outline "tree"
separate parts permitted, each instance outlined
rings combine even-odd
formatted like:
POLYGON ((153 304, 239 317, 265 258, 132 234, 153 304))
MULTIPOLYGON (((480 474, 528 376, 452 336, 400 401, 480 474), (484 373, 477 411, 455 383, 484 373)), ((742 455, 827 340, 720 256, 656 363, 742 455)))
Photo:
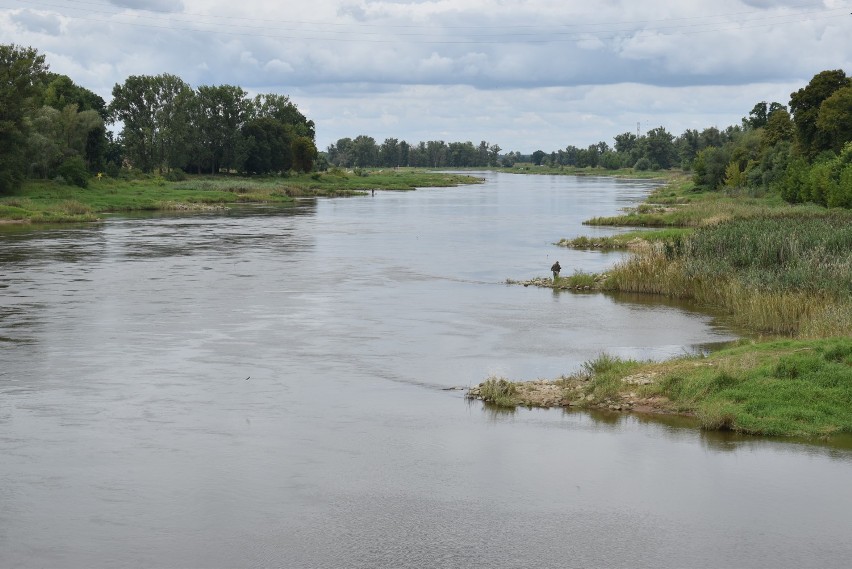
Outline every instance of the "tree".
POLYGON ((532 160, 533 164, 537 166, 541 165, 543 159, 545 155, 545 152, 541 150, 537 150, 533 152, 532 156, 532 160))
POLYGON ((407 166, 410 165, 410 152, 411 146, 404 140, 400 142, 400 152, 399 165, 403 165, 407 166))
POLYGON ((852 84, 843 70, 827 70, 816 74, 806 86, 791 94, 790 107, 796 131, 798 152, 810 160, 820 152, 831 148, 831 135, 818 127, 817 123, 821 104, 837 91, 852 84))
POLYGON ((374 138, 364 135, 359 135, 354 140, 352 144, 352 149, 353 165, 360 168, 374 166, 378 163, 378 147, 374 138))
POLYGON ((250 118, 251 103, 246 97, 246 92, 240 87, 228 85, 219 86, 200 86, 195 93, 192 117, 196 144, 193 153, 193 161, 199 168, 206 167, 212 173, 217 173, 221 170, 239 169, 244 165, 246 149, 242 146, 243 140, 241 130, 246 121, 250 118))
POLYGON ((426 151, 427 165, 431 167, 440 167, 445 165, 447 150, 447 144, 443 141, 428 141, 426 144, 426 151))
POLYGON ((28 133, 26 146, 28 158, 28 176, 47 178, 56 174, 56 170, 61 162, 63 157, 60 111, 52 107, 44 106, 31 113, 28 122, 28 133))
POLYGON ((76 84, 66 75, 47 73, 41 97, 41 104, 61 110, 70 104, 76 104, 78 111, 92 110, 98 113, 105 122, 108 118, 108 112, 106 102, 98 95, 90 90, 76 84))
POLYGON ((489 158, 487 164, 489 166, 493 166, 498 164, 500 154, 501 150, 500 146, 495 144, 490 147, 489 152, 489 158))
POLYGON ((770 115, 764 128, 762 142, 763 149, 775 147, 779 142, 792 142, 794 138, 795 132, 794 126, 790 116, 786 109, 782 108, 770 115))
POLYGON ((263 117, 250 120, 241 128, 244 139, 245 160, 240 171, 251 174, 263 174, 285 172, 292 168, 294 163, 292 131, 278 120, 270 117, 263 117))
POLYGON ((260 94, 255 97, 251 104, 251 112, 254 118, 273 118, 285 125, 290 126, 294 136, 305 136, 315 141, 315 126, 313 121, 306 118, 290 100, 288 96, 276 94, 260 94))
POLYGON ((699 151, 694 161, 693 168, 693 180, 696 185, 705 187, 710 190, 715 190, 721 185, 725 178, 727 167, 730 161, 730 155, 725 149, 711 146, 699 151))
POLYGON ((383 143, 379 149, 379 161, 382 166, 389 167, 395 167, 400 165, 401 157, 401 150, 399 141, 395 138, 387 138, 383 143))
POLYGON ((155 112, 155 124, 158 131, 158 135, 155 141, 155 158, 158 169, 165 166, 166 170, 186 164, 188 150, 187 145, 190 127, 190 117, 189 108, 192 103, 194 92, 181 78, 170 74, 163 74, 155 77, 155 86, 157 93, 157 108, 155 112))
POLYGON ((327 148, 328 159, 329 163, 335 166, 347 168, 352 167, 354 158, 353 155, 353 140, 347 137, 338 140, 336 144, 332 144, 327 148))
POLYGON ((634 133, 627 131, 614 137, 615 143, 614 148, 617 153, 627 155, 633 158, 632 153, 636 147, 637 137, 634 133))
POLYGON ((314 163, 317 157, 318 153, 313 141, 309 136, 297 136, 292 143, 293 165, 294 169, 301 172, 308 172, 312 171, 314 163))
POLYGON ((675 141, 675 145, 682 169, 691 169, 695 157, 700 148, 700 136, 697 130, 693 129, 686 129, 675 141))
POLYGON ((667 131, 664 127, 660 126, 649 131, 640 140, 640 147, 642 150, 642 155, 647 158, 657 168, 667 169, 672 167, 675 163, 677 156, 674 144, 674 136, 667 131))
POLYGON ((189 107, 192 100, 191 88, 178 77, 167 73, 156 76, 129 76, 122 85, 116 84, 112 91, 113 99, 108 108, 112 119, 123 123, 121 135, 128 156, 133 164, 145 172, 174 166, 185 161, 190 117, 189 107))
POLYGON ((817 117, 816 124, 818 131, 822 133, 827 147, 839 154, 846 143, 852 140, 852 85, 839 89, 821 103, 817 117))
POLYGON ((97 151, 101 153, 96 158, 101 161, 106 147, 103 121, 98 113, 93 110, 78 112, 75 104, 68 104, 61 111, 49 106, 44 106, 32 113, 29 119, 29 133, 26 143, 30 175, 38 175, 42 177, 51 177, 57 174, 57 169, 64 160, 73 156, 79 157, 88 170, 91 164, 90 153, 97 151), (93 138, 100 145, 92 150, 93 138), (101 145, 101 137, 105 141, 101 145))
POLYGON ((708 127, 701 131, 699 135, 699 150, 709 147, 721 147, 723 143, 722 133, 715 127, 708 127))
POLYGON ((19 47, 14 44, 0 45, 0 194, 7 193, 19 187, 25 176, 27 169, 27 149, 26 145, 28 129, 25 118, 34 107, 34 99, 47 73, 47 66, 44 61, 44 56, 38 54, 35 49, 19 47))
POLYGON ((752 129, 762 128, 766 124, 768 117, 768 104, 766 101, 762 101, 757 103, 750 112, 748 118, 743 118, 742 122, 745 127, 752 129))

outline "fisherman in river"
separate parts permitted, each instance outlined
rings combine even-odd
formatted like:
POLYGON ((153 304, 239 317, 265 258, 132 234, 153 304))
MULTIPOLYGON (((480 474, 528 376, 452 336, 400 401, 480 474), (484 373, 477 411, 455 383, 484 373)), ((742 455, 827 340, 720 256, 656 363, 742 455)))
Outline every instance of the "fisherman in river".
POLYGON ((553 274, 553 282, 556 283, 558 279, 560 271, 561 271, 561 267, 558 261, 557 261, 551 266, 551 270, 553 274))

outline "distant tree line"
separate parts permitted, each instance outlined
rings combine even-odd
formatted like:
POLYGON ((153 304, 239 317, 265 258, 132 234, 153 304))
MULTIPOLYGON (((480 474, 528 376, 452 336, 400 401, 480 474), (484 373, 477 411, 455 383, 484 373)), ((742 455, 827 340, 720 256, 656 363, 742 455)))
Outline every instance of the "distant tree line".
POLYGON ((145 172, 172 173, 178 171, 262 174, 312 170, 317 156, 314 126, 285 95, 262 94, 252 98, 240 87, 228 85, 191 87, 175 75, 132 76, 112 89, 113 100, 108 105, 100 96, 74 83, 69 77, 49 72, 44 56, 31 47, 0 44, 0 194, 17 187, 27 178, 50 178, 61 176, 70 182, 84 185, 90 173, 103 171, 115 175, 123 168, 133 168, 145 172), (118 136, 114 136, 106 127, 113 124, 121 125, 118 136))
POLYGON ((696 185, 709 190, 736 189, 754 193, 776 192, 792 203, 811 202, 831 207, 852 207, 852 80, 841 70, 821 71, 805 86, 791 94, 788 104, 758 102, 738 126, 686 130, 676 137, 661 126, 642 134, 627 132, 615 136, 613 147, 602 141, 584 148, 571 146, 548 153, 540 149, 529 155, 503 151, 497 144, 434 140, 413 144, 390 137, 380 144, 367 135, 340 139, 318 157, 314 126, 285 95, 263 94, 250 98, 242 88, 229 85, 191 87, 176 75, 132 76, 113 87, 111 104, 66 76, 49 72, 43 56, 31 47, 0 44, 0 194, 17 187, 28 177, 59 177, 84 186, 90 173, 104 171, 115 176, 125 168, 171 175, 183 172, 262 174, 307 171, 328 165, 340 167, 510 167, 520 162, 553 167, 566 167, 649 170, 679 168, 692 171, 696 185), (105 127, 112 124, 121 125, 116 137, 105 127))
POLYGON ((414 145, 390 137, 380 145, 371 137, 343 138, 328 147, 325 157, 330 165, 341 167, 397 166, 440 167, 511 167, 518 163, 531 163, 535 166, 649 170, 679 168, 692 172, 696 185, 707 190, 735 189, 755 194, 776 192, 792 203, 811 202, 830 207, 852 208, 852 80, 840 69, 817 73, 806 86, 791 94, 789 104, 758 102, 740 124, 721 129, 709 127, 702 130, 688 129, 676 137, 661 126, 641 134, 626 132, 615 136, 612 148, 604 141, 581 148, 571 146, 548 153, 540 149, 527 156, 515 151, 502 154, 500 147, 483 141, 477 147, 470 142, 427 141, 414 145))
POLYGON ((476 146, 471 142, 455 142, 447 143, 442 140, 423 142, 413 145, 395 138, 388 138, 379 146, 371 136, 359 135, 355 139, 343 138, 328 147, 325 157, 328 165, 347 168, 360 167, 394 167, 401 166, 424 167, 487 167, 500 165, 500 147, 483 141, 476 146))

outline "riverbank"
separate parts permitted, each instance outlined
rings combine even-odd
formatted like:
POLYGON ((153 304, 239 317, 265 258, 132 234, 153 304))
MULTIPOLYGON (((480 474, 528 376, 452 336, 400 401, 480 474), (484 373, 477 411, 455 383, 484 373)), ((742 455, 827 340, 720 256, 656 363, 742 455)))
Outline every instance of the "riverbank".
POLYGON ((583 249, 623 249, 631 252, 628 258, 601 275, 579 272, 553 280, 547 276, 511 283, 575 291, 618 291, 661 295, 691 300, 725 314, 726 321, 769 340, 751 342, 701 358, 686 358, 663 362, 624 362, 604 356, 585 365, 582 373, 549 381, 518 383, 493 378, 470 391, 470 396, 503 405, 578 406, 657 413, 680 413, 698 416, 702 427, 758 434, 821 436, 852 430, 852 212, 808 206, 789 206, 770 196, 761 198, 694 191, 688 179, 676 178, 651 194, 645 202, 617 217, 589 219, 588 224, 657 227, 666 229, 637 231, 613 237, 561 240, 558 245, 583 249), (775 401, 776 394, 783 394, 784 401, 775 401))
POLYGON ((750 434, 816 437, 852 432, 852 338, 836 338, 820 340, 779 340, 767 342, 741 341, 735 346, 704 355, 697 355, 660 362, 641 362, 602 355, 584 365, 580 372, 555 379, 526 382, 514 382, 501 378, 490 378, 468 392, 468 397, 482 400, 500 406, 570 407, 646 413, 693 415, 704 429, 732 430, 750 434))
POLYGON ((86 188, 68 185, 61 181, 46 180, 30 181, 17 191, 0 197, 0 222, 31 223, 55 223, 96 221, 107 213, 140 211, 219 211, 239 203, 263 203, 289 205, 298 197, 329 197, 363 195, 373 190, 406 191, 422 187, 445 187, 482 182, 476 177, 411 169, 394 170, 360 170, 356 172, 337 170, 321 173, 291 175, 284 177, 194 176, 181 180, 168 180, 160 176, 148 175, 117 179, 105 177, 92 179, 86 188))

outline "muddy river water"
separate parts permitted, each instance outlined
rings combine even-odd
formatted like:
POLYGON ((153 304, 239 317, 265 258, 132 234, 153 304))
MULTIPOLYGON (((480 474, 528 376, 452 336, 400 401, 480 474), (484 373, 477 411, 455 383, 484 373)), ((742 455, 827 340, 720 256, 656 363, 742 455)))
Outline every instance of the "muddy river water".
POLYGON ((552 568, 559 567, 849 567, 852 559, 852 445, 847 441, 817 444, 703 433, 685 420, 554 410, 495 411, 448 388, 472 386, 491 375, 520 379, 553 378, 601 354, 666 359, 737 338, 722 322, 687 305, 639 297, 568 293, 506 285, 505 280, 544 276, 557 258, 566 272, 603 270, 621 255, 564 250, 553 245, 559 238, 615 231, 581 226, 582 219, 611 213, 644 197, 651 183, 608 179, 488 174, 483 185, 299 202, 293 209, 245 207, 224 215, 118 216, 94 225, 53 228, 4 228, 0 233, 0 567, 552 568))

